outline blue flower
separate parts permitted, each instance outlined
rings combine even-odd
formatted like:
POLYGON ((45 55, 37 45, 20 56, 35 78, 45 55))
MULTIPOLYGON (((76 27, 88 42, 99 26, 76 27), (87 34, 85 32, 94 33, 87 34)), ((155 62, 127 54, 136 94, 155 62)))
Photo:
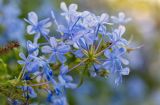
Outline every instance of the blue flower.
POLYGON ((66 5, 63 1, 60 6, 63 11, 64 12, 60 14, 63 16, 65 16, 65 17, 68 22, 68 23, 76 19, 78 15, 78 12, 76 11, 78 8, 77 4, 70 4, 69 8, 68 6, 68 9, 66 5))
POLYGON ((30 57, 27 57, 23 54, 25 53, 20 53, 19 55, 22 60, 18 60, 18 63, 22 65, 23 64, 27 65, 32 59, 32 57, 28 56, 30 57))
POLYGON ((92 13, 88 12, 88 13, 83 19, 83 26, 84 24, 85 28, 89 29, 93 29, 92 30, 98 25, 99 21, 96 15, 92 13))
POLYGON ((74 53, 77 58, 82 58, 84 55, 82 51, 80 50, 76 50, 74 53))
POLYGON ((54 93, 50 91, 48 95, 47 100, 51 105, 68 105, 66 98, 64 95, 58 96, 54 94, 54 93))
POLYGON ((28 19, 26 19, 24 20, 30 24, 31 25, 27 26, 27 33, 30 34, 37 34, 36 38, 38 39, 40 34, 42 34, 44 37, 49 34, 50 30, 48 29, 51 25, 53 23, 50 22, 50 18, 47 18, 43 20, 39 21, 38 22, 38 17, 36 13, 35 12, 32 12, 28 13, 28 19))
POLYGON ((4 26, 4 30, 2 30, 2 34, 0 38, 0 43, 4 43, 11 40, 16 40, 23 43, 24 45, 24 22, 19 19, 20 12, 20 8, 19 10, 17 3, 14 2, 10 0, 11 1, 9 1, 6 3, 2 1, 1 0, 0 7, 0 26, 2 25, 3 28, 4 26))
POLYGON ((102 34, 104 36, 106 33, 106 25, 110 25, 113 23, 109 23, 109 15, 105 13, 101 14, 101 16, 97 16, 98 23, 97 28, 95 33, 97 37, 98 33, 102 34))
POLYGON ((123 26, 119 26, 117 30, 116 28, 110 35, 109 33, 109 38, 112 43, 114 46, 112 47, 118 47, 127 46, 128 45, 128 41, 122 37, 125 32, 126 28, 123 26))
POLYGON ((62 65, 60 69, 60 75, 58 77, 60 84, 59 82, 60 85, 65 87, 66 88, 75 88, 78 86, 75 84, 70 82, 74 81, 72 80, 74 79, 70 76, 66 74, 69 72, 68 67, 69 66, 62 65))
POLYGON ((23 60, 18 60, 18 63, 22 65, 24 65, 24 69, 26 69, 28 73, 32 73, 36 72, 39 68, 39 64, 40 65, 36 60, 34 60, 33 56, 30 56, 30 54, 27 58, 23 53, 20 53, 19 55, 22 59, 23 60))
POLYGON ((39 52, 38 48, 39 48, 38 44, 36 43, 32 43, 31 41, 27 41, 27 49, 29 54, 34 54, 32 55, 37 56, 39 52))
POLYGON ((29 86, 23 86, 21 87, 23 91, 24 91, 23 96, 27 98, 33 98, 37 97, 37 95, 33 88, 29 86))
POLYGON ((125 54, 126 50, 124 48, 121 48, 117 49, 113 49, 113 51, 108 50, 110 49, 105 50, 104 54, 107 58, 105 62, 104 61, 103 65, 105 69, 110 71, 112 73, 118 75, 117 80, 116 78, 115 82, 117 85, 120 81, 121 83, 122 77, 120 76, 124 75, 128 75, 129 73, 129 68, 123 68, 122 64, 128 65, 126 64, 128 64, 128 60, 124 59, 123 56, 125 54))
POLYGON ((125 14, 122 12, 121 11, 118 15, 118 17, 112 16, 111 17, 111 18, 113 22, 113 23, 120 24, 125 24, 129 22, 130 20, 131 22, 131 18, 126 18, 125 14))
POLYGON ((65 54, 70 51, 70 46, 63 43, 58 43, 56 39, 53 37, 51 37, 50 40, 50 45, 52 46, 43 46, 42 48, 42 52, 45 53, 51 53, 51 55, 49 59, 50 62, 56 63, 57 59, 62 63, 66 62, 66 59, 64 55, 65 54))

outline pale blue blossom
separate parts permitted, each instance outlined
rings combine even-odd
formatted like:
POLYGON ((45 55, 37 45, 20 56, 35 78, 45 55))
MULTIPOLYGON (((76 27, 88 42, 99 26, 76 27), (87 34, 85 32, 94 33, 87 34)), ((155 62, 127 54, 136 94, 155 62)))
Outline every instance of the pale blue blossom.
POLYGON ((42 52, 45 53, 51 53, 51 55, 49 59, 50 62, 56 63, 57 59, 58 60, 62 63, 66 62, 66 57, 63 55, 66 54, 68 51, 69 53, 70 47, 70 46, 63 43, 58 43, 56 39, 53 37, 51 37, 50 40, 50 45, 52 46, 43 46, 42 48, 42 52))
POLYGON ((130 20, 131 22, 131 18, 126 18, 126 15, 122 12, 121 11, 118 15, 118 17, 112 16, 111 17, 111 18, 113 22, 113 23, 120 24, 125 24, 129 22, 130 20))

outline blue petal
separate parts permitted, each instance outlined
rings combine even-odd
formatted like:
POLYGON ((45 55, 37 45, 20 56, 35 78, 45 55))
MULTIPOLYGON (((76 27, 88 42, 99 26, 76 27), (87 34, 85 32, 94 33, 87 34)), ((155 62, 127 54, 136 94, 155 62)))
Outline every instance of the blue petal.
POLYGON ((49 46, 43 46, 42 49, 41 49, 43 53, 51 53, 52 52, 52 48, 49 46))
POLYGON ((115 84, 118 85, 121 83, 122 83, 122 76, 120 74, 115 80, 115 84))
POLYGON ((65 56, 59 53, 58 55, 57 53, 57 57, 58 59, 61 63, 65 63, 66 61, 66 60, 65 56))
POLYGON ((68 9, 65 3, 66 2, 61 2, 61 3, 60 7, 63 11, 68 12, 68 9))
POLYGON ((16 61, 21 65, 21 64, 25 64, 25 62, 21 60, 16 61))
POLYGON ((56 48, 57 46, 57 42, 55 38, 53 37, 50 38, 50 43, 52 47, 56 48))
POLYGON ((77 56, 75 57, 82 58, 84 55, 81 50, 78 50, 73 53, 77 56))
POLYGON ((68 72, 68 66, 64 65, 62 65, 60 69, 61 74, 64 74, 68 72))
POLYGON ((57 50, 61 53, 64 54, 66 54, 68 51, 69 53, 70 47, 69 45, 62 45, 60 46, 59 46, 57 50))
POLYGON ((33 98, 37 97, 37 95, 32 87, 30 87, 28 88, 29 94, 29 95, 32 99, 33 98))
POLYGON ((52 54, 49 59, 49 62, 54 63, 56 63, 56 55, 54 54, 52 54))
POLYGON ((24 53, 21 52, 19 55, 23 60, 26 60, 26 58, 24 54, 24 53))
POLYGON ((80 46, 84 49, 88 49, 88 47, 84 39, 80 38, 82 39, 79 39, 78 44, 80 46))
POLYGON ((64 86, 67 88, 69 88, 73 89, 77 87, 77 84, 72 83, 68 83, 64 86))
POLYGON ((38 22, 38 17, 36 13, 34 12, 30 12, 29 14, 28 12, 28 17, 29 21, 33 24, 31 25, 36 25, 38 22))
POLYGON ((108 49, 106 49, 104 53, 104 55, 108 58, 112 57, 111 56, 111 51, 108 49))
POLYGON ((129 75, 130 69, 128 68, 123 68, 121 72, 120 71, 121 75, 129 75))

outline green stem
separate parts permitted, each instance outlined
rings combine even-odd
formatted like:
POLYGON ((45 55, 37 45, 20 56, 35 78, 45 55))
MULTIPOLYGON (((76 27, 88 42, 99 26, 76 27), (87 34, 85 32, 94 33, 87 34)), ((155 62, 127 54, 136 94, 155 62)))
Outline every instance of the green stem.
POLYGON ((19 80, 16 82, 19 82, 24 73, 25 67, 24 65, 19 75, 17 80, 19 80))
POLYGON ((83 83, 86 71, 88 67, 88 64, 86 64, 81 74, 80 82, 79 83, 77 86, 77 88, 81 86, 83 83))
POLYGON ((89 59, 85 59, 83 60, 78 64, 70 69, 68 72, 69 72, 80 66, 82 64, 88 60, 89 59))

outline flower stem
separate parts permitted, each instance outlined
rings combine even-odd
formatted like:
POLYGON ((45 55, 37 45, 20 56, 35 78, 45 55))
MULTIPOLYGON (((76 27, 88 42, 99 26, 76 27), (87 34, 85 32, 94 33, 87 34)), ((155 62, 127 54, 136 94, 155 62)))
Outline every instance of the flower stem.
POLYGON ((72 71, 73 70, 88 60, 89 59, 85 59, 83 60, 78 64, 70 69, 68 72, 72 71))

